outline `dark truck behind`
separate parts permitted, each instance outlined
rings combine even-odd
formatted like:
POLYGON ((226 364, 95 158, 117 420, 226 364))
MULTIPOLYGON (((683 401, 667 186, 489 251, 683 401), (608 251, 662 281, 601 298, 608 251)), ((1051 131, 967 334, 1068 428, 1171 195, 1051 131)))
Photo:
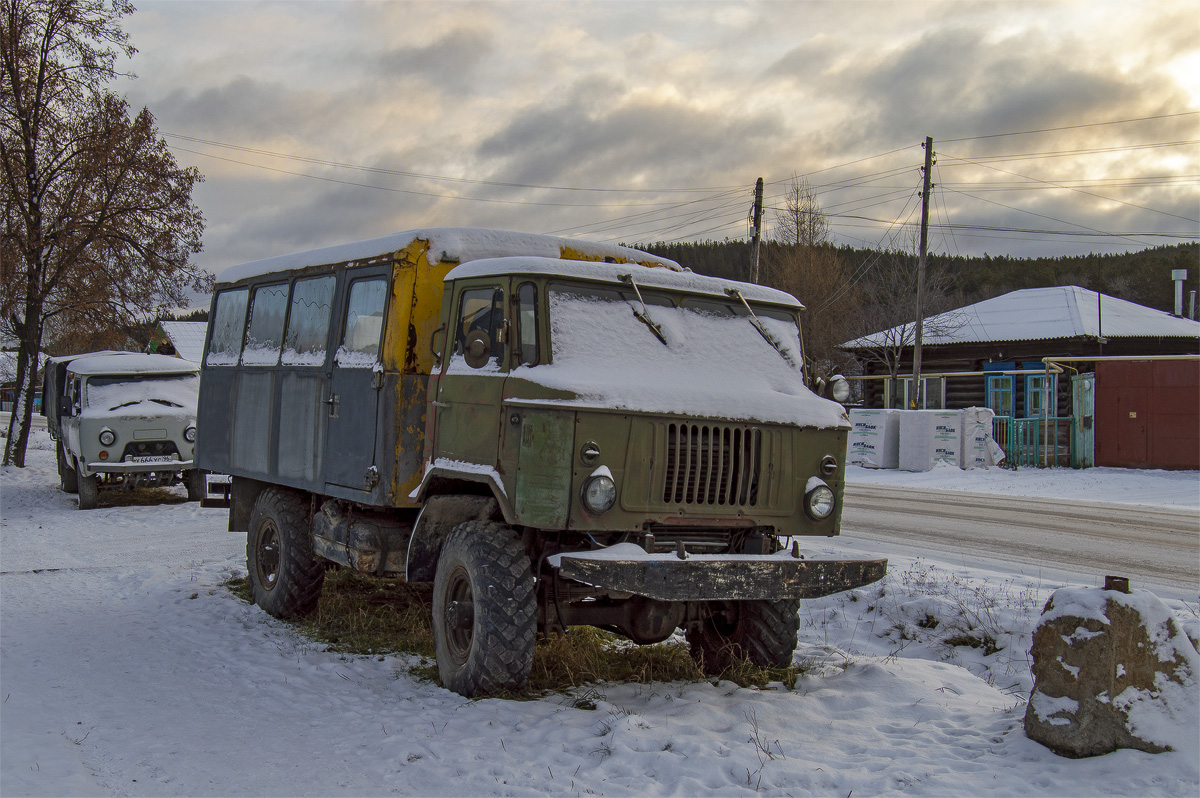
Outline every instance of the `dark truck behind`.
POLYGON ((446 687, 468 696, 522 687, 528 677, 536 635, 588 624, 620 632, 639 645, 660 642, 681 628, 702 666, 716 672, 741 655, 768 666, 788 665, 797 643, 799 600, 857 587, 883 577, 887 560, 831 560, 802 556, 797 537, 838 535, 848 423, 842 406, 814 395, 805 384, 797 300, 773 289, 695 275, 664 259, 632 249, 490 230, 454 228, 417 231, 246 264, 223 274, 214 294, 199 401, 198 465, 231 476, 229 529, 247 532, 247 564, 253 600, 278 618, 305 614, 318 602, 327 560, 367 574, 433 583, 433 625, 439 673, 446 687))

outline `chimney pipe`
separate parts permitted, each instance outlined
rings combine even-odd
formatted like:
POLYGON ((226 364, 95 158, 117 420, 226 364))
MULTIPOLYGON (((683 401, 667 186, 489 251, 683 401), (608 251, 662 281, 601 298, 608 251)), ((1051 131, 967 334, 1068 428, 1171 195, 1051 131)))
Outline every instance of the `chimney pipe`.
POLYGON ((1172 272, 1172 279, 1175 283, 1175 296, 1174 311, 1173 315, 1179 317, 1183 317, 1183 283, 1187 280, 1188 272, 1186 269, 1174 269, 1172 272))

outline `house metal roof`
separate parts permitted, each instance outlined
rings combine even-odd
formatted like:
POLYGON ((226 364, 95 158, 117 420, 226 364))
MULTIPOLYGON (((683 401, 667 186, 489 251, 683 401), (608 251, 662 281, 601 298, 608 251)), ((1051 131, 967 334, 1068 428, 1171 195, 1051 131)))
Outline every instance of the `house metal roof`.
MULTIPOLYGON (((1076 286, 1058 286, 1020 290, 931 317, 924 320, 923 345, 935 345, 1084 338, 1124 338, 1145 337, 1200 338, 1200 322, 1195 321, 1076 286)), ((843 349, 871 348, 896 341, 903 327, 895 327, 840 344, 843 349)), ((913 325, 909 324, 905 344, 911 344, 913 325)))
POLYGON ((202 361, 204 344, 207 328, 207 322, 196 322, 164 321, 159 324, 173 345, 178 356, 198 365, 202 361))

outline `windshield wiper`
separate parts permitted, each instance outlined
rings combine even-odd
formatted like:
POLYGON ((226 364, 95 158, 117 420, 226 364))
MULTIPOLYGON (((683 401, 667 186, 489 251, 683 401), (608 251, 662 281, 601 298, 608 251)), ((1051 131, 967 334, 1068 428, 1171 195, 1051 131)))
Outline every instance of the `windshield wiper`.
POLYGON ((633 310, 635 317, 647 326, 651 331, 664 345, 668 345, 668 341, 662 331, 661 326, 655 323, 648 315, 648 309, 644 300, 640 293, 639 288, 631 273, 619 276, 620 280, 633 288, 642 307, 641 311, 635 308, 633 310))
POLYGON ((745 299, 738 288, 726 288, 726 294, 739 300, 748 312, 751 323, 765 340, 792 366, 796 365, 790 354, 784 350, 782 346, 768 331, 745 299))

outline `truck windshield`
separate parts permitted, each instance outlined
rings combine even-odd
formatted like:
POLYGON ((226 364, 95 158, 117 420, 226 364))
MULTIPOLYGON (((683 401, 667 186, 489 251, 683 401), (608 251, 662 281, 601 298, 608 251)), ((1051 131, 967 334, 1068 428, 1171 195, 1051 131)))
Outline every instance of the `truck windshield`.
POLYGON ((199 374, 171 374, 158 376, 150 375, 133 377, 129 375, 91 377, 86 381, 85 400, 87 408, 102 411, 111 411, 146 403, 161 407, 195 409, 199 385, 199 374))
POLYGON ((826 428, 842 425, 842 407, 813 395, 804 382, 799 325, 790 308, 752 303, 754 318, 736 297, 656 293, 643 286, 640 290, 661 338, 633 313, 643 308, 631 289, 599 287, 558 282, 549 285, 550 362, 514 370, 514 375, 546 387, 567 392, 588 405, 648 412, 695 415, 713 418, 761 420, 826 428))
POLYGON ((598 338, 614 351, 630 356, 658 359, 663 355, 647 344, 662 341, 676 358, 702 360, 719 351, 736 351, 740 357, 760 368, 777 369, 777 364, 765 365, 764 351, 790 370, 799 371, 802 361, 799 330, 795 315, 783 308, 753 306, 753 316, 738 298, 685 297, 679 307, 667 296, 642 289, 640 299, 631 291, 555 284, 550 287, 549 301, 554 358, 571 357, 579 345, 593 357, 598 338), (655 307, 652 312, 656 330, 649 329, 640 316, 642 300, 655 307))

